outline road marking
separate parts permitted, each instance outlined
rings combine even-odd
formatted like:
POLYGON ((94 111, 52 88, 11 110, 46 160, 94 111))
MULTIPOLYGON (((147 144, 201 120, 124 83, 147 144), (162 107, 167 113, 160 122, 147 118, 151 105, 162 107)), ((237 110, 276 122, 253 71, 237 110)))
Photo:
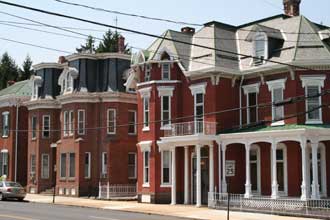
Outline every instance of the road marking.
POLYGON ((96 219, 109 220, 118 220, 120 219, 109 218, 103 217, 93 216, 89 216, 89 218, 96 219))
POLYGON ((0 217, 10 218, 11 219, 26 220, 38 220, 40 219, 36 219, 27 217, 18 216, 10 215, 4 215, 0 214, 0 217))

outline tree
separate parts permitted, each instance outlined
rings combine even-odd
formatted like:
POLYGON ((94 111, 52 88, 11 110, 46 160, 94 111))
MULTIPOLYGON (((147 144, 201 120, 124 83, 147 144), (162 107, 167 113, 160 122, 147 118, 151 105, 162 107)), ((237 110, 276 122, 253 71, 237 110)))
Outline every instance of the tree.
MULTIPOLYGON (((119 36, 118 32, 113 32, 109 29, 103 36, 103 38, 98 47, 96 50, 97 53, 110 52, 118 52, 118 42, 120 35, 119 36)), ((124 53, 130 53, 130 50, 126 48, 129 46, 126 44, 124 47, 124 53)))
POLYGON ((86 38, 86 42, 85 45, 81 45, 80 48, 76 48, 76 51, 79 53, 94 53, 95 51, 95 38, 94 40, 93 36, 89 35, 87 39, 86 38))
POLYGON ((0 89, 3 89, 7 87, 8 80, 9 81, 16 81, 18 78, 18 68, 14 61, 9 55, 6 51, 2 56, 0 62, 0 89))
POLYGON ((34 74, 34 72, 32 68, 32 63, 33 63, 29 55, 27 55, 22 65, 22 67, 19 71, 19 81, 26 80, 30 78, 32 74, 33 76, 34 74))

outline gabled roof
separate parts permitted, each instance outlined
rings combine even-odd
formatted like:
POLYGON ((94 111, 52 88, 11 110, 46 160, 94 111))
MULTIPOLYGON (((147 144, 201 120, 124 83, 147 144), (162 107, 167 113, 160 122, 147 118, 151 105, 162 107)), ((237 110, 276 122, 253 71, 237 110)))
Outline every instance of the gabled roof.
POLYGON ((9 96, 17 96, 15 97, 24 96, 31 96, 32 94, 31 85, 30 80, 26 80, 18 82, 4 89, 0 90, 0 97, 9 96))

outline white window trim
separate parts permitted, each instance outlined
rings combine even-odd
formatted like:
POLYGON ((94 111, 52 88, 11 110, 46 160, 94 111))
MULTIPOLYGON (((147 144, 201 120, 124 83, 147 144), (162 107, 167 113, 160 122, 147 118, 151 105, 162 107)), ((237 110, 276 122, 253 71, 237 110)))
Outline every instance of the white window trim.
MULTIPOLYGON (((253 193, 255 193, 259 195, 261 194, 261 163, 260 159, 261 159, 260 149, 259 145, 255 144, 253 144, 250 149, 250 151, 255 150, 257 153, 257 162, 256 160, 257 166, 257 191, 253 191, 253 193)), ((250 163, 251 164, 251 161, 250 159, 250 163)), ((250 165, 250 167, 252 166, 250 165)))
MULTIPOLYGON (((283 143, 278 143, 276 149, 276 150, 281 149, 283 150, 283 159, 284 167, 283 165, 284 173, 284 191, 278 191, 279 195, 282 196, 287 196, 288 194, 288 179, 287 162, 287 146, 283 143)), ((273 176, 273 169, 271 169, 271 176, 273 176)), ((270 153, 271 161, 270 159, 272 166, 272 156, 270 153)))
MULTIPOLYGON (((249 98, 249 94, 252 93, 256 93, 256 105, 258 105, 258 97, 260 85, 260 83, 257 83, 253 84, 242 86, 244 93, 246 96, 246 102, 247 112, 246 110, 247 116, 247 124, 251 123, 250 122, 250 117, 249 98)), ((258 108, 256 108, 256 121, 258 121, 258 117, 259 111, 258 113, 258 108)))
MULTIPOLYGON (((264 44, 264 56, 263 60, 261 64, 265 64, 267 59, 268 59, 268 37, 266 33, 262 32, 257 32, 254 37, 253 44, 253 53, 254 57, 257 57, 256 52, 256 48, 257 38, 261 36, 265 39, 264 44)), ((250 66, 254 66, 255 63, 253 57, 252 60, 250 64, 250 66)))
POLYGON ((102 173, 101 171, 102 175, 109 173, 107 171, 108 162, 109 158, 108 157, 107 152, 102 152, 102 159, 101 157, 102 161, 102 173), (105 164, 105 155, 107 155, 107 164, 105 164))
POLYGON ((50 138, 50 130, 51 120, 50 115, 43 115, 42 118, 42 138, 50 138), (49 126, 48 130, 45 130, 45 126, 44 128, 45 122, 45 118, 48 117, 49 119, 49 126), (44 136, 44 132, 47 131, 49 132, 49 136, 47 137, 44 136))
POLYGON ((42 158, 41 165, 41 178, 44 179, 49 179, 49 175, 50 171, 49 173, 50 165, 49 167, 50 163, 50 159, 49 154, 42 154, 41 157, 42 158), (42 175, 44 174, 44 168, 43 164, 44 156, 47 156, 48 160, 46 161, 48 161, 47 165, 48 163, 47 168, 48 166, 47 172, 47 176, 42 175))
POLYGON ((137 119, 137 114, 136 110, 130 110, 127 112, 134 113, 134 132, 133 133, 129 132, 127 133, 130 135, 136 135, 137 133, 137 125, 136 127, 137 119))
POLYGON ((84 178, 86 179, 90 179, 91 177, 91 152, 85 152, 84 163, 84 178), (85 161, 86 163, 85 158, 87 154, 88 156, 88 161, 89 159, 88 168, 88 172, 87 174, 89 175, 86 175, 85 170, 85 164, 86 166, 85 161))
POLYGON ((69 127, 69 111, 64 111, 63 114, 63 122, 64 120, 63 127, 63 136, 66 137, 69 135, 69 129, 68 131, 69 127))
MULTIPOLYGON (((137 177, 137 156, 135 152, 130 152, 127 154, 132 155, 134 155, 135 159, 134 163, 135 161, 134 170, 134 177, 129 177, 129 179, 136 179, 137 177)), ((149 157, 150 159, 150 154, 149 157)), ((150 165, 149 166, 150 168, 150 165)))
POLYGON ((85 135, 86 131, 85 132, 86 118, 85 110, 83 109, 78 109, 78 127, 77 131, 78 135, 85 135), (82 122, 83 126, 84 127, 80 128, 80 123, 81 121, 80 114, 82 111, 83 118, 82 122))
POLYGON ((172 129, 171 128, 171 112, 172 114, 171 107, 171 100, 173 95, 174 87, 175 86, 158 86, 157 88, 158 92, 158 96, 161 98, 161 128, 159 129, 164 130, 172 129), (163 124, 164 117, 163 112, 163 98, 164 96, 168 96, 169 98, 169 123, 166 125, 163 124))
POLYGON ((68 126, 69 124, 68 128, 69 126, 68 132, 69 136, 73 136, 74 132, 74 126, 75 128, 74 123, 74 113, 72 109, 70 112, 69 110, 69 122, 68 126))
POLYGON ((171 80, 171 63, 162 63, 161 66, 161 79, 164 80, 171 80), (168 78, 164 78, 164 65, 168 65, 168 78))
MULTIPOLYGON (((274 90, 277 89, 282 89, 282 100, 284 100, 284 95, 285 85, 287 78, 283 78, 285 79, 281 79, 269 81, 266 82, 268 86, 268 88, 271 93, 272 103, 274 103, 274 90)), ((285 122, 284 120, 280 120, 272 123, 271 126, 280 126, 285 124, 285 122)), ((275 118, 275 112, 276 106, 272 105, 272 119, 274 122, 275 118)), ((283 118, 285 114, 285 110, 284 106, 279 106, 282 108, 283 116, 282 116, 283 118)))
POLYGON ((139 92, 143 102, 143 127, 142 131, 150 131, 150 99, 151 91, 151 87, 146 87, 148 88, 143 88, 138 90, 138 92, 139 92), (145 103, 144 105, 145 99, 147 99, 149 103, 149 122, 148 126, 145 126, 145 103))
POLYGON ((8 128, 8 134, 4 135, 4 128, 3 130, 4 126, 4 121, 1 122, 3 123, 2 126, 2 131, 3 129, 2 133, 2 137, 5 138, 9 137, 10 132, 9 128, 10 130, 10 126, 9 115, 10 115, 9 111, 4 111, 6 112, 2 112, 2 121, 4 117, 5 115, 7 119, 6 118, 8 125, 7 124, 8 128))
POLYGON ((161 151, 161 183, 160 187, 171 187, 172 185, 171 181, 172 179, 172 151, 169 150, 165 152, 169 152, 169 158, 170 156, 169 161, 169 182, 167 183, 165 183, 163 179, 164 157, 164 151, 161 151))
POLYGON ((142 154, 143 152, 143 185, 141 186, 146 187, 150 187, 150 151, 143 151, 142 154), (148 152, 148 175, 147 173, 148 177, 148 182, 145 182, 146 177, 145 168, 146 170, 145 163, 145 159, 146 161, 145 154, 147 152, 148 152))
POLYGON ((171 96, 161 96, 161 126, 160 130, 167 130, 171 129, 171 96), (168 108, 169 106, 168 112, 169 116, 168 120, 168 124, 164 124, 164 113, 163 108, 164 104, 163 101, 164 97, 168 97, 168 108))
MULTIPOLYGON (((324 75, 301 75, 300 78, 302 82, 302 87, 305 88, 305 96, 307 96, 307 92, 308 86, 318 86, 319 90, 319 93, 321 93, 321 90, 324 86, 324 82, 326 78, 326 76, 324 75)), ((308 124, 322 124, 323 122, 322 112, 322 108, 317 109, 319 110, 320 119, 318 120, 309 119, 308 117, 308 113, 306 113, 305 118, 306 116, 305 123, 308 124)), ((308 101, 309 100, 305 99, 305 108, 307 112, 308 106, 308 101)), ((319 96, 319 102, 321 106, 322 104, 322 96, 319 96)))
POLYGON ((116 110, 115 108, 111 108, 107 109, 107 134, 116 134, 116 119, 117 115, 116 110), (110 120, 109 115, 110 112, 113 112, 114 116, 114 120, 113 122, 114 126, 113 131, 109 131, 110 128, 109 125, 110 120))
POLYGON ((143 97, 143 127, 142 131, 150 131, 150 101, 149 97, 143 97), (146 126, 146 120, 145 115, 147 111, 148 113, 148 123, 146 126), (145 101, 149 102, 148 103, 148 109, 145 108, 145 101))
POLYGON ((37 100, 38 98, 38 93, 39 87, 37 83, 35 82, 33 82, 32 93, 31 101, 32 100, 37 100))
POLYGON ((205 94, 206 92, 206 90, 207 82, 202 82, 204 83, 194 84, 190 86, 189 87, 193 96, 195 96, 198 92, 198 94, 200 93, 205 94))

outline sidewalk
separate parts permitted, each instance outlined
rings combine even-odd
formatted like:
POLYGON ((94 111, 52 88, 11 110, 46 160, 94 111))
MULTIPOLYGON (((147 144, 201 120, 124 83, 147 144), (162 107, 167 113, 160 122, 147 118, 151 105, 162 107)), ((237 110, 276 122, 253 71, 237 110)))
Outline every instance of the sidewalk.
MULTIPOLYGON (((154 214, 198 219, 213 220, 226 219, 226 211, 209 209, 207 207, 197 208, 193 206, 179 205, 172 206, 170 205, 150 204, 138 203, 135 201, 105 201, 92 199, 82 198, 77 198, 56 196, 56 204, 84 207, 116 210, 121 211, 136 212, 150 214, 154 214)), ((270 215, 253 213, 239 212, 230 212, 230 219, 233 220, 278 220, 300 220, 305 218, 286 217, 282 216, 270 215)), ((52 203, 52 196, 31 194, 28 194, 25 199, 31 202, 42 203, 52 203)))

